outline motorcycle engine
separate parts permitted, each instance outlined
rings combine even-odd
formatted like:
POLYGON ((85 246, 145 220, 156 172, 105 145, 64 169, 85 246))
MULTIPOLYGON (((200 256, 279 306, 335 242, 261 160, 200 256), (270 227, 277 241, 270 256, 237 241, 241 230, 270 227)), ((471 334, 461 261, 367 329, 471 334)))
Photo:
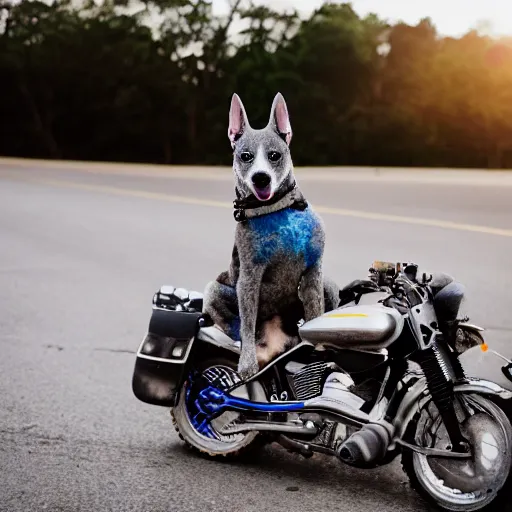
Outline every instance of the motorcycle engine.
POLYGON ((291 375, 291 383, 298 401, 304 401, 319 396, 322 392, 323 385, 328 374, 333 371, 333 363, 317 362, 304 365, 304 364, 290 362, 286 367, 288 374, 291 375))
POLYGON ((297 400, 304 401, 320 396, 328 398, 339 402, 350 408, 360 409, 364 403, 364 400, 352 392, 355 386, 354 382, 348 373, 344 372, 333 362, 316 362, 304 365, 294 363, 289 363, 286 368, 291 378, 292 383, 297 400))
MULTIPOLYGON (((308 364, 302 364, 291 362, 286 367, 297 400, 304 401, 321 396, 334 400, 347 407, 359 409, 365 401, 351 393, 350 389, 354 386, 353 380, 347 373, 340 371, 338 366, 332 362, 316 362, 308 364)), ((312 442, 330 449, 334 450, 353 433, 352 429, 340 423, 324 420, 318 414, 307 414, 300 416, 304 421, 309 420, 317 424, 320 428, 319 434, 312 442)))
MULTIPOLYGON (((335 451, 340 459, 347 464, 357 467, 371 467, 375 462, 383 457, 390 441, 388 433, 385 428, 379 425, 367 425, 359 430, 331 421, 322 420, 316 415, 306 415, 301 416, 302 421, 309 419, 317 423, 321 423, 319 435, 312 442, 335 451)), ((300 365, 296 363, 288 363, 287 368, 293 384, 297 399, 305 401, 319 396, 335 403, 342 409, 354 409, 359 410, 365 404, 365 400, 353 392, 355 388, 355 383, 348 373, 344 372, 334 363, 315 362, 307 365, 300 365)))

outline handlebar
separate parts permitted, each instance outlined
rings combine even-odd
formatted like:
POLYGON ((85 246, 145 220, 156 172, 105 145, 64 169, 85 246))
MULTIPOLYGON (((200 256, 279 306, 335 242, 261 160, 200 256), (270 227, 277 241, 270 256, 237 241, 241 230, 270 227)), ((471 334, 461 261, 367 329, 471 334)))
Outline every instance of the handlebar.
POLYGON ((421 281, 418 281, 418 265, 413 263, 393 263, 389 262, 375 261, 369 269, 369 279, 376 283, 380 287, 389 290, 395 298, 406 303, 408 307, 413 307, 423 302, 429 295, 430 291, 428 285, 432 280, 432 276, 423 272, 421 281))

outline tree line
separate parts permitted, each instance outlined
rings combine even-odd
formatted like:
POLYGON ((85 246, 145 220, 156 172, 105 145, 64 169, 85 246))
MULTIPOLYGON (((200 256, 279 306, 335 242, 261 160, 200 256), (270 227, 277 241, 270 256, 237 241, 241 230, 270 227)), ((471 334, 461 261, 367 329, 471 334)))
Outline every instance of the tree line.
POLYGON ((497 168, 512 167, 512 45, 508 39, 496 40, 472 31, 458 38, 440 36, 429 18, 413 26, 402 23, 391 25, 375 15, 359 17, 350 4, 326 3, 307 17, 255 5, 249 0, 226 0, 226 11, 218 15, 210 0, 106 0, 98 6, 93 0, 56 0, 51 3, 29 0, 14 3, 0 0, 0 154, 12 156, 186 164, 228 164, 231 158, 227 134, 227 115, 232 92, 240 94, 254 128, 267 123, 272 97, 280 90, 288 102, 294 134, 291 150, 297 165, 341 165, 482 167, 497 168))

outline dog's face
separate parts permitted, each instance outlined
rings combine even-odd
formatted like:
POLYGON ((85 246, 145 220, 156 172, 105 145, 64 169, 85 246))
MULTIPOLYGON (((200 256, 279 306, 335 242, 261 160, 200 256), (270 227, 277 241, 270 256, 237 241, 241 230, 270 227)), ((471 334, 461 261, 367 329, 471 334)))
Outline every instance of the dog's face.
POLYGON ((232 99, 229 120, 228 136, 231 142, 234 152, 234 160, 233 167, 238 187, 245 196, 251 193, 260 201, 264 202, 270 200, 281 187, 288 182, 293 172, 293 166, 289 148, 292 134, 287 107, 282 94, 277 94, 272 105, 269 123, 264 129, 256 130, 251 128, 243 105, 239 97, 235 94, 232 99))

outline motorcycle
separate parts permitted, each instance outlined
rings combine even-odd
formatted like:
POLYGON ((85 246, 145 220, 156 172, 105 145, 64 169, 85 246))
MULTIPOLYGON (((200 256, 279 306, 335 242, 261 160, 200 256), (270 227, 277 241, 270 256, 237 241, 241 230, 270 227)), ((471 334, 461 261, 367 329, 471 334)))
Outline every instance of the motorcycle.
POLYGON ((135 397, 146 403, 170 408, 174 424, 183 442, 208 457, 232 457, 257 448, 263 443, 275 442, 307 458, 318 452, 336 457, 344 463, 364 470, 386 465, 399 456, 412 487, 434 506, 447 511, 484 511, 505 502, 505 493, 512 488, 512 428, 510 410, 512 402, 512 362, 486 345, 481 328, 457 318, 465 288, 446 275, 420 275, 416 264, 374 262, 366 279, 354 281, 340 291, 340 305, 319 317, 299 325, 300 343, 274 360, 249 379, 242 380, 236 370, 241 345, 217 328, 202 310, 202 295, 164 285, 154 296, 149 328, 137 352, 132 384, 135 397), (469 374, 467 361, 479 361, 469 374), (497 378, 489 380, 482 376, 491 373, 497 378))

